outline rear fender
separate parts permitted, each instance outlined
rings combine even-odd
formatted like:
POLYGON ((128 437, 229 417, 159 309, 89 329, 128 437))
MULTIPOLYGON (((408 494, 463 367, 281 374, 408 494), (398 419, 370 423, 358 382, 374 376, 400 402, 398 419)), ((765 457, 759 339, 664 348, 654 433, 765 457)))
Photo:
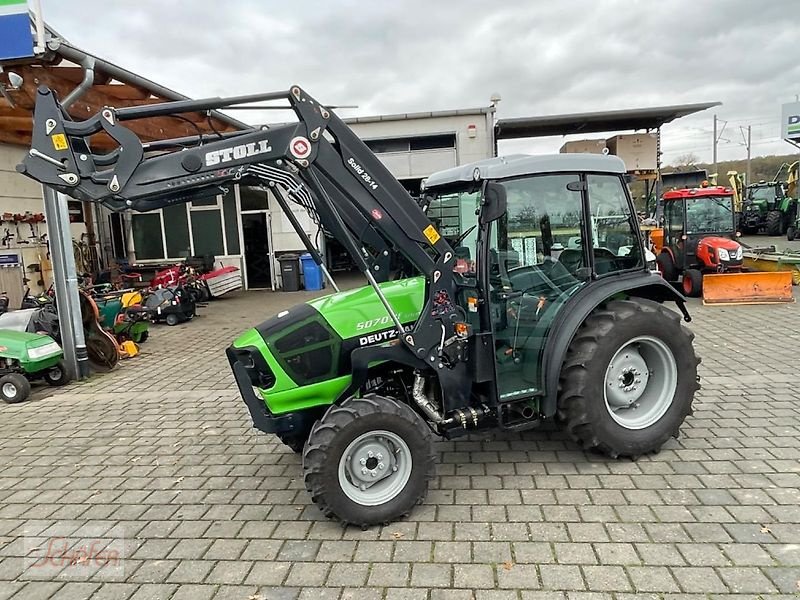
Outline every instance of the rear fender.
POLYGON ((579 328, 592 311, 609 299, 620 294, 648 299, 659 302, 675 301, 685 321, 690 322, 691 318, 685 306, 686 298, 656 274, 640 275, 634 276, 611 277, 593 282, 582 291, 575 295, 559 312, 543 351, 544 395, 541 410, 544 417, 551 417, 556 413, 560 371, 570 344, 579 328))

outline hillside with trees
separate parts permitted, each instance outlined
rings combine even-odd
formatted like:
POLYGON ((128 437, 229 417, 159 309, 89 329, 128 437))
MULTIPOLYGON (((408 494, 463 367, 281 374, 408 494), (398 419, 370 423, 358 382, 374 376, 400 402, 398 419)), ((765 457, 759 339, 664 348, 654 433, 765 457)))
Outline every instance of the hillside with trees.
MULTIPOLYGON (((752 157, 751 162, 751 182, 756 182, 762 180, 771 181, 784 163, 791 163, 800 160, 800 150, 796 153, 792 154, 752 157)), ((674 164, 662 168, 662 172, 666 173, 704 169, 710 174, 714 172, 713 164, 700 162, 694 154, 688 154, 678 157, 674 164)), ((746 159, 739 160, 719 161, 717 171, 719 175, 724 176, 730 171, 736 171, 740 173, 747 173, 746 159)), ((781 178, 785 178, 785 173, 782 173, 781 178)))

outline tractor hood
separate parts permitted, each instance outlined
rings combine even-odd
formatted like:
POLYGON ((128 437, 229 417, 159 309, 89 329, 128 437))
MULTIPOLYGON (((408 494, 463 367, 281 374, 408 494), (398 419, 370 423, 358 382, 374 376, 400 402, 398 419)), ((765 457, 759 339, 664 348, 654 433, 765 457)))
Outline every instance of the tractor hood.
POLYGON ((721 248, 729 251, 737 252, 741 246, 738 242, 728 238, 716 236, 702 238, 698 244, 698 246, 703 245, 713 249, 717 249, 721 248))

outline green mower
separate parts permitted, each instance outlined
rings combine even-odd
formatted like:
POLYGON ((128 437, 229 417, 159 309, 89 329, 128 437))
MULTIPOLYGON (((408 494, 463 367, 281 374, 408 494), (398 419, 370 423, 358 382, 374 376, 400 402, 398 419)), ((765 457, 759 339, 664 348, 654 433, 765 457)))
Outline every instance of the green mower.
POLYGON ((5 330, 0 330, 0 398, 7 403, 16 403, 24 401, 29 397, 31 389, 31 380, 43 379, 50 386, 58 386, 66 384, 69 380, 68 374, 62 361, 63 353, 59 345, 49 336, 40 334, 5 330))

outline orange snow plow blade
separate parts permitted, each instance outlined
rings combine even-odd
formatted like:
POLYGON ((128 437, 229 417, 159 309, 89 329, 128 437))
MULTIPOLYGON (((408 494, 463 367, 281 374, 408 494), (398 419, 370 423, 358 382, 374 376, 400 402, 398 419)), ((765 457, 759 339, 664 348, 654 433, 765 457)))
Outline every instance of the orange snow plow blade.
POLYGON ((703 279, 703 304, 757 304, 794 302, 792 291, 792 275, 790 271, 760 272, 713 274, 705 275, 703 279))

